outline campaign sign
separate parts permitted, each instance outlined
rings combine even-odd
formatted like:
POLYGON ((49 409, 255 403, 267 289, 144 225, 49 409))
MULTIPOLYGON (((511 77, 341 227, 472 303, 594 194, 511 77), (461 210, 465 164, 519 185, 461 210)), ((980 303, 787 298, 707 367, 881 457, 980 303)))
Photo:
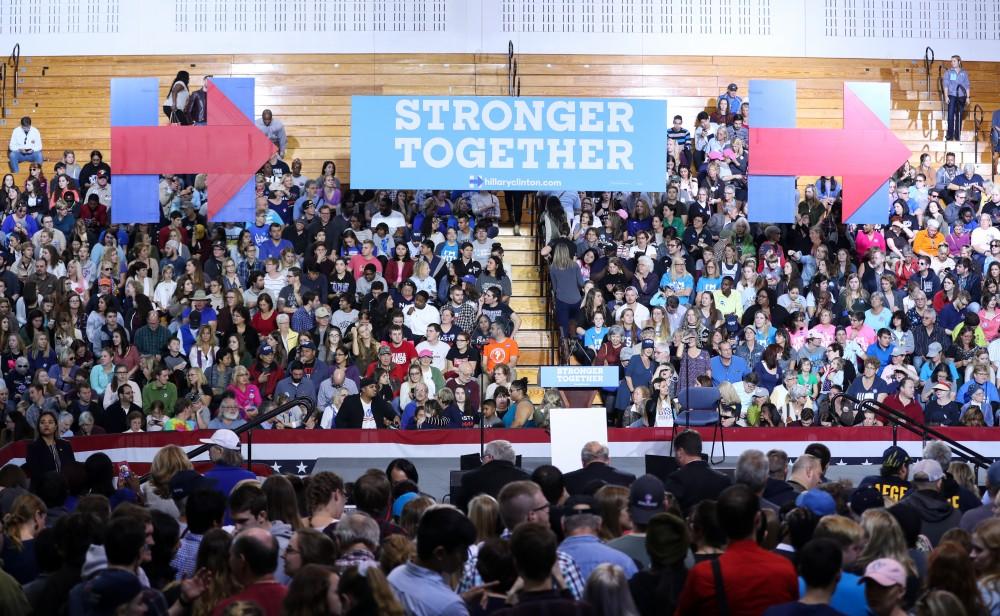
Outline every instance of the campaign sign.
POLYGON ((619 386, 619 369, 615 366, 548 366, 540 368, 540 385, 545 388, 551 387, 560 388, 611 388, 619 386))
POLYGON ((396 188, 429 187, 456 190, 596 190, 663 191, 665 182, 666 156, 666 101, 658 100, 560 98, 373 96, 353 96, 352 101, 351 142, 351 186, 359 188, 396 188))

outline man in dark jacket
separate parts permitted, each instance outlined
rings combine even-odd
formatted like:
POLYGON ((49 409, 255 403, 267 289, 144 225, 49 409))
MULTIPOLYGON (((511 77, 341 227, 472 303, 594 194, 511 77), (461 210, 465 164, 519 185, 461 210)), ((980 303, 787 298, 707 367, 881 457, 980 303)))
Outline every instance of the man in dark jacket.
POLYGON ((564 482, 567 490, 570 495, 582 494, 587 493, 592 494, 602 486, 607 484, 628 487, 635 481, 635 476, 630 473, 619 471, 611 466, 608 446, 596 441, 592 441, 585 444, 581 452, 581 461, 584 468, 564 474, 564 482))
POLYGON ((681 468, 670 475, 665 483, 666 490, 675 496, 685 512, 698 503, 707 499, 716 499, 721 492, 731 484, 728 477, 709 468, 707 463, 701 457, 702 441, 699 433, 692 430, 686 430, 678 435, 674 441, 675 456, 681 468))
POLYGON ((941 493, 941 485, 945 475, 939 463, 931 459, 923 459, 912 466, 913 475, 912 479, 913 487, 899 503, 908 505, 918 512, 922 523, 920 532, 930 540, 931 544, 936 546, 945 532, 958 526, 961 518, 961 511, 954 507, 941 493))
POLYGON ((377 397, 378 385, 372 377, 365 377, 361 382, 358 394, 347 396, 335 420, 335 426, 339 428, 362 429, 377 429, 386 428, 394 424, 398 426, 399 418, 390 405, 377 397))
POLYGON ((528 473, 515 466, 516 454, 510 442, 505 440, 490 441, 485 446, 483 456, 483 465, 464 474, 461 479, 460 492, 459 498, 455 505, 465 512, 471 499, 480 494, 487 494, 496 498, 503 487, 512 482, 531 479, 528 473))

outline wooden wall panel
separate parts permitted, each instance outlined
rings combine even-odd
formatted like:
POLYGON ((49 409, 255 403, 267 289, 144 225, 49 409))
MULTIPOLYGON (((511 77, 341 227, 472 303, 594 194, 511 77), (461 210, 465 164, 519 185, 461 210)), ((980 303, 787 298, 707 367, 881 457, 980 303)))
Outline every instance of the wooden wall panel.
MULTIPOLYGON (((9 111, 8 127, 21 115, 31 114, 42 131, 49 159, 54 159, 62 149, 102 149, 111 162, 108 105, 109 80, 114 77, 158 76, 163 96, 176 70, 189 70, 194 88, 200 86, 203 75, 256 77, 257 112, 269 107, 289 127, 289 157, 301 157, 308 173, 316 172, 322 160, 334 159, 344 180, 349 180, 350 96, 358 94, 395 95, 503 95, 507 86, 507 57, 496 54, 298 55, 63 57, 22 57, 21 94, 9 111)), ((943 115, 936 91, 928 93, 922 61, 648 56, 530 55, 517 57, 522 96, 656 97, 668 99, 668 114, 682 114, 689 128, 699 110, 710 109, 718 93, 731 81, 738 83, 744 96, 751 78, 796 79, 798 87, 797 122, 804 127, 839 127, 842 122, 842 85, 844 81, 890 81, 893 95, 892 128, 913 150, 915 160, 923 150, 940 159, 946 149, 957 151, 963 162, 974 162, 971 117, 966 120, 962 144, 943 144, 943 115)), ((1000 63, 966 63, 972 78, 972 102, 981 104, 986 111, 986 131, 992 110, 1000 107, 1000 63)), ((982 152, 977 163, 988 172, 988 153, 982 152)))

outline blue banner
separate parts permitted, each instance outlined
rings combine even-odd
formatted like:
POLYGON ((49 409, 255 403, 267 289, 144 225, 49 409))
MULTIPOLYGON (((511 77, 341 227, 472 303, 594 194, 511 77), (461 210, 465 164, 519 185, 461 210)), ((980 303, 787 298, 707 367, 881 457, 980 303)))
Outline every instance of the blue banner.
POLYGON ((399 97, 353 96, 352 101, 351 144, 351 186, 361 188, 437 188, 453 190, 598 190, 661 191, 665 188, 667 103, 661 100, 481 97, 399 97))
POLYGON ((615 366, 549 366, 540 368, 540 386, 546 388, 550 387, 563 388, 610 388, 619 386, 619 368, 615 366))

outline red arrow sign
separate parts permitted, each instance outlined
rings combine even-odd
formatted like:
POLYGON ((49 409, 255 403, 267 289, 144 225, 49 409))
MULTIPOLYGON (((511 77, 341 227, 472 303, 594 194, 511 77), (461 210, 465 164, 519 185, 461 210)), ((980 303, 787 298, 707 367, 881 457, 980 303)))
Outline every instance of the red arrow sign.
POLYGON ((190 127, 173 125, 164 127, 111 127, 111 145, 116 161, 116 174, 208 173, 207 187, 209 194, 209 220, 232 199, 247 181, 268 159, 277 148, 217 87, 208 84, 208 126, 190 127))
POLYGON ((911 154, 909 148, 898 139, 854 92, 845 87, 844 96, 844 127, 840 129, 788 129, 750 128, 750 175, 784 176, 833 174, 843 176, 843 217, 846 221, 869 197, 883 185, 911 154))

